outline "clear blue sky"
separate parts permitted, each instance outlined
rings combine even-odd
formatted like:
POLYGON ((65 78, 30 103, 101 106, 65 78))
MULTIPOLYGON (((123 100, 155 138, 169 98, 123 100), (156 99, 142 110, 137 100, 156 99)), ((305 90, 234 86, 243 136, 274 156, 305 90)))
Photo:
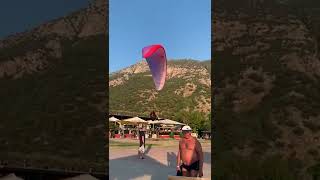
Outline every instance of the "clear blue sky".
POLYGON ((89 4, 89 0, 1 0, 0 13, 0 22, 1 26, 0 31, 0 40, 11 34, 24 31, 29 30, 49 20, 55 19, 59 17, 65 16, 74 11, 85 7, 89 4))
POLYGON ((211 0, 123 0, 109 0, 109 72, 113 72, 136 63, 143 58, 141 52, 144 46, 155 44, 161 44, 165 47, 168 59, 188 58, 198 60, 211 60, 211 0))

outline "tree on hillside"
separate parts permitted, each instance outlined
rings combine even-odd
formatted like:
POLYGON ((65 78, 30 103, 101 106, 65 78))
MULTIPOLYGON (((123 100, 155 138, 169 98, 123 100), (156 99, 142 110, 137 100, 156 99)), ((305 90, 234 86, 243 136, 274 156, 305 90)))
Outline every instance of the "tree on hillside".
POLYGON ((203 129, 207 131, 211 131, 211 126, 212 122, 211 117, 211 112, 207 115, 207 119, 204 124, 204 128, 203 129))
POLYGON ((209 115, 207 116, 203 113, 195 111, 191 112, 183 111, 179 111, 179 112, 175 114, 175 119, 180 122, 184 123, 188 125, 192 128, 194 132, 200 133, 203 131, 210 131, 211 127, 211 116, 209 115))

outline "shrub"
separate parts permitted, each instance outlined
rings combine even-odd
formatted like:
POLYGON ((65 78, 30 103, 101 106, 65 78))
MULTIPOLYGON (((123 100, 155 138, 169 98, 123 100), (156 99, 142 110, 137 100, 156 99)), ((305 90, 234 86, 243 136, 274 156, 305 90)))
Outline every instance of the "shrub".
POLYGON ((170 138, 174 138, 174 132, 170 132, 170 138))

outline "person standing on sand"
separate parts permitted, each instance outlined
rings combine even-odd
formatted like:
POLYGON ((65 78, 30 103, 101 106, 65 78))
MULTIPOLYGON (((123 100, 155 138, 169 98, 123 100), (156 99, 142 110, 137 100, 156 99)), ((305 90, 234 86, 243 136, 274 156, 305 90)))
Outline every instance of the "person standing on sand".
POLYGON ((191 130, 190 126, 184 126, 182 129, 183 134, 183 138, 179 141, 179 146, 177 158, 177 171, 182 171, 182 176, 191 177, 202 177, 203 175, 203 161, 204 161, 202 148, 200 142, 195 138, 191 136, 191 130))
POLYGON ((139 131, 139 145, 138 154, 140 159, 144 159, 145 145, 145 132, 144 128, 140 128, 139 131))

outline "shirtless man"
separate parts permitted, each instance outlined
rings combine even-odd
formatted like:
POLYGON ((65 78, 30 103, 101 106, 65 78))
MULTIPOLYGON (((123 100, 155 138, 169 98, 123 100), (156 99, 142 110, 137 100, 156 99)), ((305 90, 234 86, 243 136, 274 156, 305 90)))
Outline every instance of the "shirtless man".
POLYGON ((197 139, 191 136, 191 131, 192 129, 188 126, 183 126, 182 130, 184 137, 180 140, 179 144, 179 148, 177 158, 177 171, 180 171, 182 168, 182 176, 191 177, 202 177, 203 175, 203 154, 201 145, 197 139))

